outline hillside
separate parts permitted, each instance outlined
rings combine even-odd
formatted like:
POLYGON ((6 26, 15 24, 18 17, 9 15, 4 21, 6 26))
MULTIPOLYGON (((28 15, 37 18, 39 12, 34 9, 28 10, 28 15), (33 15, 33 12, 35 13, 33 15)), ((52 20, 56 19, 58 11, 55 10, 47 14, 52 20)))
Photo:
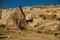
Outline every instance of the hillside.
POLYGON ((0 24, 0 28, 3 28, 0 30, 0 34, 4 34, 3 36, 6 35, 8 36, 1 38, 3 40, 60 40, 60 5, 38 5, 40 6, 36 5, 38 6, 32 6, 24 7, 20 8, 22 7, 12 8, 0 8, 1 12, 0 11, 1 15, 0 24), (4 30, 5 30, 5 31, 4 32, 4 30), (3 33, 1 33, 1 32, 2 32, 3 33))

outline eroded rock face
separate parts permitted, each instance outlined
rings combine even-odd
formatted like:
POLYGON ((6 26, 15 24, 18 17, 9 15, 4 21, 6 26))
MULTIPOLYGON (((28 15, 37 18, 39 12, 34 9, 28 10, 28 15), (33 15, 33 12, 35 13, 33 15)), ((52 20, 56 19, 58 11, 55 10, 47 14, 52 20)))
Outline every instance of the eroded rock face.
POLYGON ((24 9, 23 10, 26 16, 26 20, 33 20, 31 21, 33 22, 29 21, 28 24, 29 27, 27 28, 30 29, 37 31, 48 32, 54 32, 59 30, 60 26, 60 20, 57 19, 60 18, 59 16, 60 14, 59 15, 60 9, 60 7, 56 6, 52 5, 54 6, 49 7, 51 6, 45 6, 45 8, 42 7, 42 9, 40 5, 40 7, 35 6, 27 8, 29 7, 27 7, 24 9), (29 10, 29 8, 30 8, 30 9, 29 10))
POLYGON ((21 8, 17 7, 19 8, 14 8, 2 9, 2 17, 1 15, 2 19, 2 24, 4 24, 5 25, 7 29, 17 29, 15 28, 19 29, 20 27, 25 25, 24 22, 25 24, 25 19, 23 13, 21 12, 21 8))
POLYGON ((4 20, 3 22, 4 22, 5 25, 7 25, 7 27, 10 26, 12 29, 18 26, 18 25, 21 26, 22 25, 25 24, 24 22, 26 22, 27 24, 26 24, 27 29, 34 30, 34 31, 41 31, 41 32, 54 32, 60 30, 60 5, 30 6, 30 7, 24 7, 24 8, 22 8, 23 11, 25 15, 25 18, 24 15, 21 13, 21 11, 19 10, 19 8, 10 8, 10 9, 4 9, 2 10, 3 11, 2 13, 4 14, 2 14, 2 20, 4 20), (23 21, 24 19, 26 19, 25 21, 23 21), (21 20, 22 19, 22 20, 21 20), (22 22, 21 22, 22 21, 22 22))
POLYGON ((17 8, 12 10, 16 10, 10 13, 12 14, 8 17, 6 24, 8 28, 8 26, 11 27, 13 29, 14 28, 18 28, 22 29, 22 26, 24 29, 25 25, 25 21, 24 23, 25 19, 23 13, 22 13, 20 8, 17 8))

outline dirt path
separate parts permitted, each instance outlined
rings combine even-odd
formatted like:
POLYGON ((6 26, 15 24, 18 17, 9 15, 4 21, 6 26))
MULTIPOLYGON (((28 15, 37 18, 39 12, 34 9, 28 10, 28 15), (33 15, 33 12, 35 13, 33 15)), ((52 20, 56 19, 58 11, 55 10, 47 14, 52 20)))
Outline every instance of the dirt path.
POLYGON ((5 38, 0 39, 1 40, 60 40, 60 38, 55 37, 53 34, 47 34, 37 33, 30 31, 26 31, 22 32, 25 33, 23 35, 19 33, 21 32, 18 30, 14 30, 16 31, 11 31, 6 34, 10 36, 11 37, 5 38))

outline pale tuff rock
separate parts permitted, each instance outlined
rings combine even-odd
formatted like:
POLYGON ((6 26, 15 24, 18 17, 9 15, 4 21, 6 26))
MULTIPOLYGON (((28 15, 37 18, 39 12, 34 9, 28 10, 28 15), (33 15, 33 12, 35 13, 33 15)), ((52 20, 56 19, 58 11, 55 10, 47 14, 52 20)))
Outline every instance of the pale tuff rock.
POLYGON ((27 16, 26 14, 26 20, 30 20, 33 19, 33 15, 32 14, 28 14, 27 16))
POLYGON ((59 26, 57 25, 51 25, 53 26, 49 26, 42 30, 45 31, 50 31, 48 30, 53 31, 57 31, 59 26))
POLYGON ((18 8, 8 8, 8 9, 2 9, 2 16, 1 16, 1 22, 0 23, 3 24, 6 26, 6 28, 8 28, 8 29, 15 29, 18 28, 19 29, 19 27, 24 26, 25 25, 25 19, 23 13, 22 13, 21 8, 18 7, 18 8), (2 22, 2 23, 1 22, 2 22))
POLYGON ((56 16, 60 18, 60 11, 58 11, 56 15, 58 15, 56 16))
POLYGON ((13 12, 11 12, 10 16, 8 18, 6 24, 9 29, 11 28, 12 30, 13 28, 18 28, 18 27, 24 26, 24 16, 23 13, 21 12, 20 8, 17 8, 13 10, 13 12), (21 23, 21 22, 23 22, 21 23), (8 27, 8 26, 10 26, 8 27), (9 27, 10 27, 10 28, 9 27))
POLYGON ((2 9, 2 16, 1 16, 2 17, 2 22, 1 23, 3 22, 3 24, 6 24, 8 28, 9 25, 11 28, 17 27, 18 25, 20 26, 20 25, 22 26, 24 22, 27 22, 26 27, 31 30, 43 31, 44 33, 45 31, 56 31, 59 30, 60 27, 59 26, 60 26, 60 19, 59 20, 56 19, 60 18, 60 5, 44 5, 44 6, 30 6, 30 7, 24 7, 24 8, 22 8, 22 10, 25 15, 25 18, 21 11, 19 8, 9 8, 9 9, 2 9), (23 21, 23 19, 26 19, 25 21, 23 21), (20 22, 21 20, 22 22, 20 22), (21 19, 22 19, 22 20, 21 19))
POLYGON ((29 22, 28 25, 29 26, 28 29, 33 29, 33 30, 40 30, 40 31, 44 31, 45 32, 45 31, 57 31, 59 29, 60 21, 57 20, 57 18, 60 18, 59 16, 59 10, 60 10, 60 7, 52 7, 51 8, 50 7, 48 8, 48 6, 46 8, 48 9, 44 9, 44 8, 39 8, 38 7, 36 8, 36 7, 29 7, 29 8, 32 8, 33 10, 30 9, 29 12, 27 7, 24 9, 24 13, 27 13, 26 15, 26 18, 27 20, 31 20, 31 18, 33 18, 33 21, 31 23, 29 22), (34 15, 32 16, 32 15, 34 15), (26 10, 27 10, 27 11, 26 10), (28 13, 27 12, 28 12, 28 13))
POLYGON ((4 20, 4 24, 6 24, 7 19, 11 16, 9 15, 13 15, 10 13, 12 13, 17 9, 2 9, 2 19, 4 20))

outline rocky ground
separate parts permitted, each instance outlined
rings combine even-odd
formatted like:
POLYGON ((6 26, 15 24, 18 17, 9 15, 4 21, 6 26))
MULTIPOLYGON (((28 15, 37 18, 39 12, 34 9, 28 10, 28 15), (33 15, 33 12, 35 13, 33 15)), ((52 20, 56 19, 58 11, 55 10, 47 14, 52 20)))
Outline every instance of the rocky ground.
POLYGON ((25 34, 21 34, 20 31, 21 30, 16 30, 8 32, 7 32, 6 36, 9 36, 5 38, 1 38, 0 40, 60 40, 60 38, 54 36, 56 35, 53 34, 48 34, 42 33, 38 33, 28 30, 22 32, 25 34))
POLYGON ((20 8, 21 7, 13 8, 1 8, 0 11, 0 40, 60 40, 60 5, 43 5, 39 6, 31 6, 20 8))

